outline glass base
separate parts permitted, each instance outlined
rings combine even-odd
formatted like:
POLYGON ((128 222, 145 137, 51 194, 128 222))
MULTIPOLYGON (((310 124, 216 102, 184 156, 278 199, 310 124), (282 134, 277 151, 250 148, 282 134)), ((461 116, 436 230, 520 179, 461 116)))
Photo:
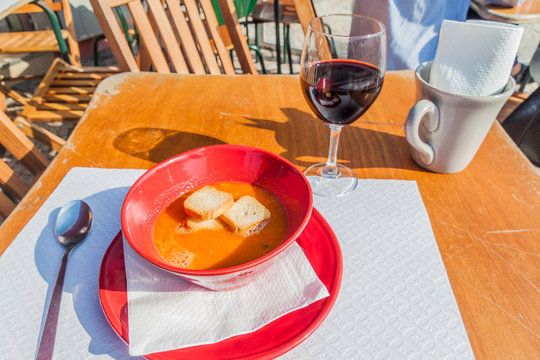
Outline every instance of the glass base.
POLYGON ((327 164, 324 163, 318 163, 307 168, 304 172, 311 186, 313 194, 325 197, 330 197, 343 196, 351 192, 356 188, 358 181, 356 176, 351 169, 343 165, 337 164, 339 172, 336 176, 323 176, 323 170, 327 164))

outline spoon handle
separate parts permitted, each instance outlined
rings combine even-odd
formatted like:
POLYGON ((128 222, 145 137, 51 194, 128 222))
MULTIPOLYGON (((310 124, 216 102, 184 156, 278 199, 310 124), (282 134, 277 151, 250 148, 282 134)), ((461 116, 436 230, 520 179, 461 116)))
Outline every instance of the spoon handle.
POLYGON ((67 262, 71 249, 66 249, 64 253, 58 273, 55 286, 51 298, 42 334, 39 347, 36 358, 36 360, 47 360, 52 358, 54 347, 54 343, 60 306, 64 280, 67 262))

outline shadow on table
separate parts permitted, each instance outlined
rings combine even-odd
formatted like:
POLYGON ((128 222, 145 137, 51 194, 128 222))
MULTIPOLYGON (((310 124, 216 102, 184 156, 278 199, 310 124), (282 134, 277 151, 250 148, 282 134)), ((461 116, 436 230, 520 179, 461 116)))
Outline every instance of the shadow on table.
MULTIPOLYGON (((274 131, 276 140, 286 150, 280 155, 288 159, 298 166, 306 167, 316 162, 325 162, 328 154, 330 129, 323 122, 309 113, 293 108, 281 108, 288 121, 283 122, 266 119, 244 118, 252 123, 243 126, 274 131), (301 122, 297 128, 306 129, 306 133, 294 133, 290 125, 293 122, 301 122), (316 139, 325 139, 320 142, 316 139)), ((350 126, 345 126, 341 133, 338 150, 338 162, 353 168, 399 168, 413 170, 422 170, 413 163, 410 157, 408 144, 404 136, 394 135, 379 131, 350 126), (353 153, 355 159, 353 164, 353 153)), ((397 124, 378 124, 392 126, 402 126, 397 124)))
POLYGON ((114 141, 114 147, 120 151, 132 156, 157 163, 188 150, 198 147, 221 144, 225 144, 225 142, 213 137, 170 129, 156 128, 134 128, 120 134, 114 141))
MULTIPOLYGON (((97 356, 106 354, 115 359, 141 359, 141 357, 129 357, 127 346, 114 331, 108 322, 102 310, 98 295, 98 281, 100 265, 106 250, 120 228, 120 222, 119 217, 121 205, 129 187, 118 187, 96 193, 83 199, 91 208, 94 216, 91 230, 84 242, 74 249, 68 261, 63 292, 71 294, 72 305, 69 303, 69 296, 63 295, 59 316, 56 341, 62 336, 70 335, 65 326, 66 315, 74 311, 80 324, 72 324, 73 327, 82 326, 91 339, 88 348, 89 353, 97 356), (73 309, 66 309, 73 305, 73 309)), ((39 235, 34 252, 35 263, 40 274, 48 284, 46 299, 42 312, 41 329, 45 321, 50 300, 56 281, 56 277, 63 253, 63 249, 57 242, 54 236, 54 226, 60 207, 50 213, 47 224, 39 235)))
MULTIPOLYGON (((328 155, 329 139, 329 128, 321 121, 309 113, 293 108, 281 108, 287 121, 246 117, 242 117, 241 126, 272 131, 278 144, 286 150, 279 154, 300 167, 306 167, 316 162, 325 162, 328 155), (303 129, 302 133, 294 132, 291 126, 292 122, 296 123, 294 129, 303 129)), ((347 126, 342 130, 338 153, 338 161, 350 167, 358 169, 365 168, 397 168, 413 170, 422 170, 411 161, 409 153, 409 148, 404 136, 391 134, 381 131, 361 128, 353 126, 347 126)), ((123 153, 157 163, 188 150, 199 147, 227 143, 215 137, 170 129, 143 127, 130 129, 118 135, 114 141, 114 147, 123 153)), ((395 124, 378 124, 384 126, 401 129, 403 125, 395 124)))

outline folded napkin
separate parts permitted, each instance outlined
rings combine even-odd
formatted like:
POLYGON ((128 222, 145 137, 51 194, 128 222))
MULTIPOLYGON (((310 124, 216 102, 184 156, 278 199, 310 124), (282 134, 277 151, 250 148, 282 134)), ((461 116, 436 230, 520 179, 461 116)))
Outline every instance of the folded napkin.
POLYGON ((430 77, 430 84, 435 87, 456 94, 478 96, 486 96, 498 93, 504 88, 508 81, 524 28, 513 25, 486 21, 478 21, 460 22, 444 20, 441 29, 438 46, 431 70, 430 77))
POLYGON ((128 296, 129 338, 129 351, 131 355, 142 355, 197 345, 213 343, 238 335, 251 332, 286 314, 329 296, 327 289, 317 276, 299 245, 294 243, 282 253, 279 265, 270 269, 261 277, 241 288, 227 291, 211 291, 184 280, 180 277, 161 270, 145 261, 124 240, 124 249, 128 296))

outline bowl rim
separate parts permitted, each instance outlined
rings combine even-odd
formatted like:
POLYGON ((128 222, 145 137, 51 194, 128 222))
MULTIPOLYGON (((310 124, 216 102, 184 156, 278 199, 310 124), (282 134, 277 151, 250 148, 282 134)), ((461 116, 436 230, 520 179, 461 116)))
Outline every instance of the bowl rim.
POLYGON ((303 172, 290 161, 281 156, 266 150, 255 147, 243 145, 219 144, 195 148, 181 153, 160 162, 149 169, 140 176, 132 185, 128 191, 124 199, 121 210, 121 222, 122 234, 131 248, 144 259, 154 265, 163 270, 177 274, 196 277, 205 277, 231 274, 251 269, 275 257, 281 253, 294 242, 305 228, 311 216, 313 208, 313 197, 310 184, 303 172), (177 161, 178 157, 183 157, 195 153, 205 151, 210 148, 214 149, 219 148, 231 150, 235 149, 262 153, 284 163, 296 172, 306 187, 310 196, 308 198, 308 210, 301 221, 298 227, 291 236, 277 247, 268 253, 251 261, 231 267, 201 270, 186 269, 173 266, 164 261, 156 261, 147 257, 133 242, 129 235, 123 231, 127 223, 126 207, 136 188, 139 184, 149 177, 159 169, 165 166, 169 163, 177 161))

